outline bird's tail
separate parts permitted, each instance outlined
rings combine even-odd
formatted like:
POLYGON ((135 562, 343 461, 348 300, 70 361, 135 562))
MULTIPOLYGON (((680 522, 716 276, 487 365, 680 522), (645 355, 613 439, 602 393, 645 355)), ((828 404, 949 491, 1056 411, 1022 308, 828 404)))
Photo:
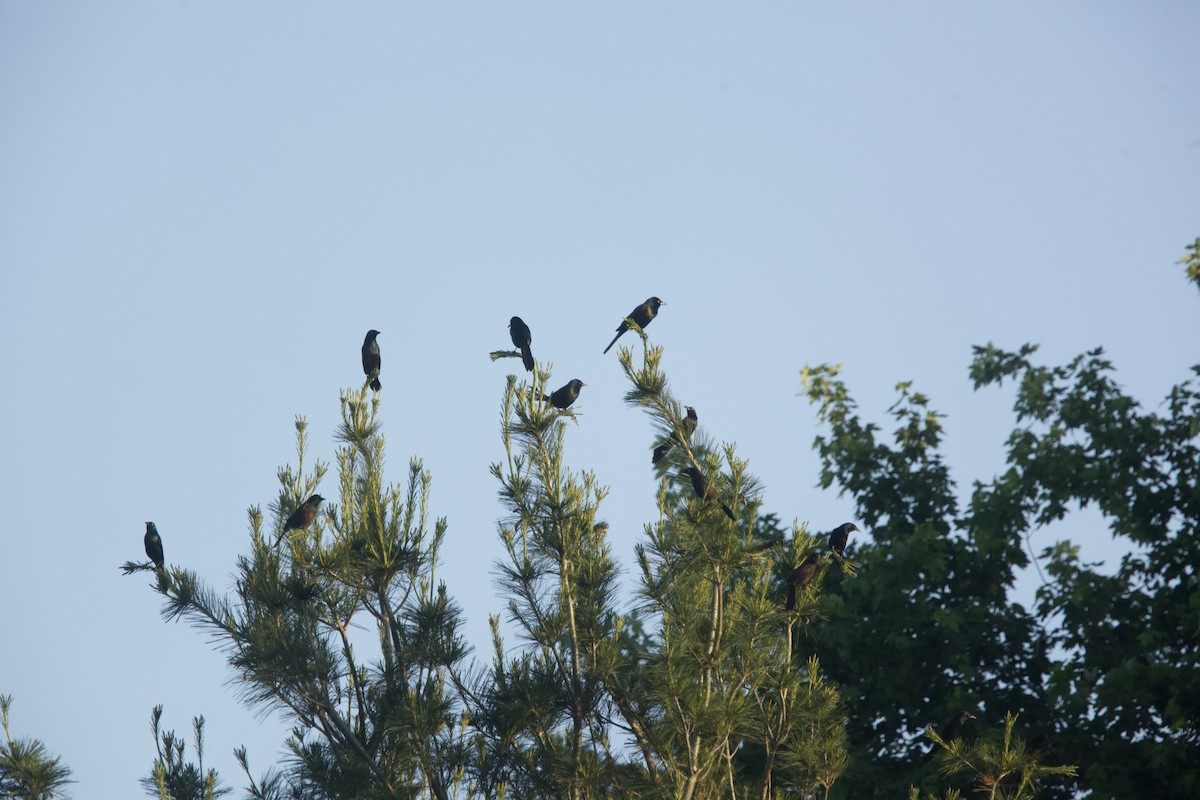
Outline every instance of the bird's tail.
POLYGON ((606 354, 625 331, 623 330, 619 330, 616 335, 602 353, 606 354))
POLYGON ((528 345, 526 345, 521 347, 522 360, 524 366, 527 371, 534 371, 534 358, 528 345))
POLYGON ((797 591, 795 585, 791 584, 788 588, 788 593, 786 603, 786 610, 791 611, 795 608, 797 591))
POLYGON ((370 387, 375 391, 381 391, 381 383, 377 376, 371 382, 370 387))
POLYGON ((667 443, 659 446, 654 449, 652 457, 652 464, 658 464, 666 455, 672 447, 671 443, 667 443))
POLYGON ((736 518, 734 514, 727 504, 722 501, 720 505, 723 511, 730 520, 736 522, 736 518))

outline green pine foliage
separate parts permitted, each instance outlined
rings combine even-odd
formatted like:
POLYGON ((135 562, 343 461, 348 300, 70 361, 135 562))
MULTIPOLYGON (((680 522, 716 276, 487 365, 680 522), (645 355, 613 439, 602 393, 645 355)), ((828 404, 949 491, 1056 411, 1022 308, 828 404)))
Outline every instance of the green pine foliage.
MULTIPOLYGON (((284 714, 295 726, 287 745, 293 760, 285 774, 269 773, 254 790, 270 797, 286 790, 288 797, 455 797, 471 755, 463 730, 463 709, 456 692, 454 670, 468 652, 459 635, 460 612, 436 580, 435 568, 447 525, 445 519, 430 520, 431 476, 416 458, 410 463, 406 485, 386 485, 382 473, 385 443, 377 421, 378 399, 364 390, 343 392, 337 456, 341 503, 324 507, 311 528, 281 532, 286 515, 313 492, 328 468, 319 461, 306 473, 307 423, 301 418, 296 422, 299 469, 280 469, 281 490, 269 530, 259 507, 250 508, 250 553, 239 558, 235 588, 230 597, 208 588, 193 572, 175 567, 158 582, 166 619, 185 618, 210 632, 226 652, 248 703, 284 714)), ((238 755, 248 773, 245 752, 238 755)))
MULTIPOLYGON (((824 546, 798 527, 787 544, 776 519, 759 516, 760 488, 732 445, 715 446, 700 432, 685 431, 681 407, 668 390, 659 348, 645 347, 642 367, 624 349, 620 358, 632 385, 629 404, 648 411, 659 439, 672 435, 677 442, 659 474, 659 518, 647 526, 632 575, 621 576, 599 511, 608 491, 593 474, 568 467, 567 444, 577 414, 555 409, 543 399, 549 374, 539 369, 524 383, 509 377, 502 404, 503 461, 493 466, 503 510, 498 530, 505 554, 497 569, 505 614, 494 616, 492 664, 469 669, 457 630, 459 613, 435 578, 446 520, 429 521, 430 475, 415 459, 404 487, 384 481, 385 441, 377 419, 379 397, 363 390, 343 393, 337 460, 340 500, 327 502, 310 528, 281 531, 287 515, 315 491, 330 467, 309 459, 307 422, 296 423, 298 466, 279 469, 280 493, 268 516, 251 507, 249 553, 239 558, 235 587, 226 596, 180 566, 154 572, 166 619, 185 618, 216 636, 250 705, 284 713, 293 722, 289 762, 254 779, 245 749, 236 752, 255 798, 644 797, 673 798, 827 796, 846 767, 845 715, 837 687, 826 679, 815 656, 798 657, 796 643, 822 620, 820 579, 829 569, 828 556, 791 611, 784 608, 783 578, 808 553, 824 546), (684 469, 701 468, 716 494, 698 498, 684 469), (637 587, 632 602, 617 595, 622 576, 637 587)), ((145 786, 164 797, 216 797, 224 791, 211 772, 184 759, 183 740, 158 730, 159 709, 153 719, 158 758, 145 786)), ((202 759, 202 727, 196 727, 197 755, 202 759)), ((130 561, 126 573, 151 569, 130 561)))
POLYGON ((221 780, 214 769, 204 769, 204 716, 199 716, 193 719, 194 746, 197 762, 185 761, 186 740, 176 735, 174 731, 163 731, 160 726, 163 710, 161 704, 153 709, 151 717, 151 729, 157 752, 157 757, 152 766, 150 776, 140 779, 147 795, 158 800, 215 800, 229 793, 230 789, 221 785, 221 780))
POLYGON ((481 753, 475 773, 480 793, 487 796, 538 797, 594 797, 624 780, 613 753, 620 745, 614 744, 604 701, 603 666, 614 658, 619 620, 613 606, 618 572, 606 541, 607 527, 597 514, 606 492, 592 473, 575 473, 565 465, 566 419, 574 419, 573 411, 558 411, 542 398, 547 392, 545 371, 537 370, 530 386, 519 386, 514 375, 508 378, 503 401, 501 431, 506 461, 492 465, 505 511, 498 530, 507 556, 499 565, 501 595, 506 598, 506 619, 514 628, 521 644, 510 654, 500 636, 500 617, 491 617, 494 651, 491 671, 480 678, 472 692, 472 723, 481 753))
MULTIPOLYGON (((1200 390, 1195 379, 1176 385, 1159 411, 1146 411, 1121 390, 1099 349, 1056 368, 1034 362, 1035 348, 977 347, 970 374, 977 388, 1013 383, 1015 422, 1004 471, 962 493, 941 453, 944 420, 926 396, 902 382, 887 431, 862 417, 836 366, 805 368, 803 390, 818 410, 822 486, 848 494, 861 529, 843 557, 829 551, 824 536, 762 512, 763 489, 733 443, 717 441, 687 418, 662 368, 663 351, 641 337, 641 363, 624 347, 618 356, 630 387, 625 401, 650 417, 658 506, 624 571, 612 551, 601 510, 609 491, 594 473, 571 466, 567 446, 581 409, 556 410, 544 399, 551 376, 545 366, 506 381, 501 408, 502 460, 492 466, 500 500, 498 581, 503 611, 491 616, 492 648, 486 661, 468 663, 459 610, 436 578, 448 521, 432 516, 431 474, 414 458, 401 485, 387 483, 378 393, 343 391, 336 458, 337 499, 327 501, 309 527, 283 532, 285 518, 317 490, 331 466, 308 458, 307 422, 296 420, 298 466, 279 469, 280 492, 267 511, 249 508, 249 543, 230 593, 216 591, 188 569, 127 561, 125 573, 152 572, 168 620, 186 619, 211 634, 226 654, 247 704, 290 718, 289 760, 254 779, 245 748, 235 751, 253 799, 274 800, 369 798, 872 798, 1064 798, 1091 791, 1096 796, 1190 798, 1200 793, 1200 605, 1194 558, 1200 550, 1200 390), (1081 506, 1095 506, 1129 552, 1113 570, 1081 562, 1077 545, 1061 540, 1034 556, 1033 535, 1081 506), (1034 564, 1044 580, 1031 609, 1011 597, 1018 572, 1034 564)), ((197 763, 188 762, 184 740, 159 729, 159 707, 151 718, 158 757, 144 787, 153 797, 215 798, 228 791, 203 763, 203 717, 193 723, 197 763)), ((7 736, 8 698, 2 698, 7 745, 0 752, 0 787, 11 797, 59 797, 70 772, 38 744, 7 736)))
MULTIPOLYGON (((548 797, 773 797, 796 792, 827 792, 845 767, 843 714, 836 689, 822 677, 816 660, 795 662, 790 638, 815 618, 817 592, 811 588, 793 613, 783 613, 779 583, 781 548, 763 547, 762 527, 756 524, 757 485, 731 446, 713 448, 700 437, 684 435, 681 406, 668 392, 659 348, 645 347, 643 365, 635 370, 628 350, 620 358, 632 385, 629 402, 650 412, 660 440, 672 435, 677 442, 659 487, 659 516, 637 549, 638 595, 632 607, 617 603, 618 571, 598 511, 607 493, 592 473, 576 473, 565 466, 565 445, 573 412, 558 412, 541 400, 549 376, 538 370, 527 387, 510 377, 501 411, 505 462, 493 465, 506 515, 499 528, 507 559, 499 566, 508 619, 521 639, 510 651, 499 636, 500 619, 493 617, 494 663, 474 687, 471 723, 479 738, 478 791, 485 796, 548 797), (735 525, 712 500, 696 498, 682 467, 700 466, 740 515, 735 525)), ((799 531, 805 549, 814 544, 799 531)))
POLYGON ((940 749, 936 764, 940 772, 946 776, 966 776, 973 795, 990 800, 1034 800, 1040 787, 1046 780, 1056 777, 1074 777, 1078 770, 1073 766, 1050 766, 1039 763, 1039 753, 1031 749, 1023 739, 1013 733, 1019 716, 1007 712, 1004 721, 1003 732, 999 735, 988 735, 975 740, 961 739, 946 742, 931 726, 926 734, 940 749))
POLYGON ((1177 263, 1185 265, 1185 272, 1187 279, 1196 284, 1197 288, 1200 288, 1200 238, 1198 238, 1186 247, 1190 252, 1177 263))
POLYGON ((51 800, 65 796, 65 787, 72 782, 71 771, 58 756, 51 756, 42 741, 26 738, 14 739, 9 728, 9 714, 13 700, 12 695, 0 695, 0 720, 4 733, 4 741, 0 743, 0 798, 19 800, 51 800))
POLYGON ((781 546, 775 530, 757 523, 761 488, 731 444, 715 446, 699 432, 686 436, 681 405, 671 394, 661 364, 662 348, 645 346, 642 366, 635 367, 627 349, 619 357, 631 385, 626 401, 646 411, 655 424, 659 440, 671 437, 677 442, 664 461, 659 493, 659 521, 646 527, 646 541, 637 548, 641 602, 636 612, 656 634, 645 657, 645 669, 638 679, 648 693, 648 700, 628 704, 648 711, 639 743, 648 760, 662 765, 655 780, 673 796, 694 797, 732 796, 765 798, 795 793, 825 796, 846 767, 844 720, 836 687, 825 681, 816 660, 796 660, 791 642, 818 619, 818 580, 803 590, 794 610, 785 611, 780 578, 818 544, 796 527, 789 546, 781 546), (697 497, 683 469, 699 468, 737 519, 730 521, 715 501, 697 497))

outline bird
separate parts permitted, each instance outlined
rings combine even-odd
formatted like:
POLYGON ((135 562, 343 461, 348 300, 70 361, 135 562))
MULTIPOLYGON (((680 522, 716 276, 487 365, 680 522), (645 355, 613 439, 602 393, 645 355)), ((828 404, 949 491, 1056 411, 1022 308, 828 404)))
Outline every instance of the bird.
POLYGON ((285 522, 283 532, 295 529, 308 529, 315 519, 320 503, 325 499, 318 494, 313 494, 310 498, 294 510, 287 518, 285 522))
MULTIPOLYGON (((698 419, 696 410, 690 406, 686 406, 686 415, 681 422, 681 427, 684 440, 690 439, 690 437, 697 427, 698 419)), ((674 443, 669 439, 654 449, 652 457, 652 464, 658 464, 672 448, 674 443)))
POLYGON ((629 329, 628 320, 632 319, 639 327, 644 329, 655 317, 660 306, 667 304, 656 296, 652 296, 642 304, 634 308, 627 318, 621 322, 616 331, 616 335, 603 352, 607 353, 620 337, 629 329))
POLYGON ((829 540, 830 548, 840 556, 844 557, 844 550, 848 543, 849 533, 860 530, 855 524, 848 522, 836 528, 831 532, 829 540))
POLYGON ((556 390, 552 394, 547 396, 543 396, 543 400, 548 400, 556 409, 564 410, 571 406, 578 397, 582 387, 587 385, 578 379, 572 379, 567 384, 556 390))
MULTIPOLYGON (((367 333, 362 346, 362 362, 364 373, 368 376, 378 372, 381 366, 380 348, 376 340, 381 331, 371 329, 367 333)), ((372 380, 370 385, 373 390, 378 391, 382 388, 377 375, 372 380)))
POLYGON ((820 556, 815 552, 811 552, 800 565, 791 570, 786 580, 788 587, 788 593, 786 603, 786 608, 789 612, 795 608, 797 590, 806 587, 811 581, 815 574, 820 556))
POLYGON ((146 521, 146 531, 144 537, 144 546, 146 554, 159 570, 163 569, 164 565, 164 556, 161 538, 154 522, 146 521))
POLYGON ((961 738, 966 721, 976 718, 974 714, 964 710, 960 712, 946 722, 938 732, 944 742, 949 743, 961 738))
MULTIPOLYGON (((945 722, 938 731, 938 735, 945 744, 949 744, 961 738, 965 724, 969 720, 976 719, 975 715, 965 710, 960 712, 945 722)), ((937 754, 938 748, 937 743, 932 743, 924 758, 927 763, 937 754)))
POLYGON ((520 349, 524 367, 528 371, 534 371, 534 359, 531 352, 531 333, 529 328, 519 316, 513 316, 510 320, 509 328, 512 341, 514 346, 520 349))
POLYGON ((720 498, 720 493, 716 486, 711 486, 701 471, 695 467, 688 467, 684 472, 690 476, 693 489, 697 497, 704 501, 718 501, 723 511, 731 521, 736 521, 735 515, 720 498))

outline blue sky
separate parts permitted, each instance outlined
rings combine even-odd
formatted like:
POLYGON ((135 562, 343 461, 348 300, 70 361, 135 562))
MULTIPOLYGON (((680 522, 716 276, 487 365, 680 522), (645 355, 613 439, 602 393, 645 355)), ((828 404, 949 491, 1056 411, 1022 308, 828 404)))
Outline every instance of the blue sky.
MULTIPOLYGON (((817 489, 814 412, 797 394, 804 363, 839 362, 865 416, 885 424, 897 381, 912 380, 948 417, 946 451, 962 488, 1002 469, 1010 392, 971 392, 966 373, 971 344, 1038 342, 1050 363, 1103 344, 1129 391, 1153 408, 1200 358, 1200 299, 1175 262, 1200 231, 1200 8, 1193 3, 825 4, 806 2, 735 4, 61 2, 0 4, 0 491, 7 520, 0 570, 0 692, 15 694, 14 732, 41 738, 76 771, 75 797, 132 796, 150 764, 149 709, 164 702, 167 725, 185 733, 194 714, 208 716, 208 760, 240 787, 230 750, 246 743, 256 772, 275 761, 284 726, 240 706, 222 658, 199 631, 163 622, 144 578, 121 578, 118 565, 141 556, 143 521, 157 521, 168 558, 225 588, 247 539, 245 509, 275 497, 277 467, 293 460, 293 415, 308 417, 313 454, 332 462, 339 389, 362 384, 358 348, 368 327, 382 330, 384 419, 393 481, 415 453, 433 470, 433 513, 450 518, 443 578, 465 612, 477 648, 500 604, 491 590, 499 507, 488 465, 503 455, 497 425, 504 380, 517 361, 490 363, 487 352, 508 346, 507 319, 520 314, 533 330, 535 356, 554 363, 554 386, 576 376, 587 383, 568 437, 569 461, 613 488, 602 512, 625 565, 644 523, 655 518, 650 423, 621 402, 626 389, 615 353, 600 354, 622 316, 652 293, 668 301, 650 330, 679 399, 697 407, 706 434, 736 444, 765 485, 765 509, 826 529, 851 517, 849 500, 817 489)), ((1120 555, 1094 517, 1035 535, 1039 547, 1068 534, 1099 559, 1120 555)))

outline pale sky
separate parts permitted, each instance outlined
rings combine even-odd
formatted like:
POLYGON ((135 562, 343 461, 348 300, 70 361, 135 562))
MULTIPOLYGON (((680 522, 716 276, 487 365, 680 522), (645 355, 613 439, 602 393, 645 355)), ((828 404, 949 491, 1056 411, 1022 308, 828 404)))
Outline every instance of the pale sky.
MULTIPOLYGON (((402 482, 410 455, 422 456, 433 473, 433 514, 450 518, 442 578, 465 613, 477 655, 487 657, 487 617, 503 607, 492 591, 500 508, 488 464, 502 457, 498 420, 505 378, 517 361, 489 362, 488 351, 509 347, 507 321, 516 313, 532 327, 534 355, 555 365, 553 384, 585 380, 567 459, 613 488, 603 508, 615 553, 628 570, 643 524, 656 519, 650 421, 621 402, 626 389, 615 351, 600 355, 622 317, 651 294, 668 301, 650 329, 679 399, 698 408, 702 430, 717 441, 733 441, 765 486, 765 509, 824 530, 853 517, 851 500, 816 488, 815 413, 797 393, 804 363, 840 362, 863 415, 889 429, 895 383, 910 379, 946 416, 946 452, 962 491, 1002 469, 1012 389, 972 392, 966 372, 973 344, 1039 342, 1049 364, 1103 344, 1124 386, 1152 409, 1200 357, 1200 296, 1175 263, 1200 231, 1200 7, 1193 3, 553 3, 70 2, 0 3, 0 495, 8 516, 0 560, 0 693, 14 694, 13 733, 40 738, 75 771, 74 797, 136 797, 153 756, 148 714, 163 702, 166 725, 189 737, 192 715, 208 717, 208 761, 241 793, 231 749, 245 743, 256 773, 276 762, 286 726, 240 705, 223 659, 200 630, 162 622, 146 576, 122 578, 119 564, 142 559, 144 520, 157 522, 168 558, 225 590, 247 540, 246 508, 275 498, 278 466, 294 462, 293 415, 308 417, 313 455, 332 462, 339 388, 361 386, 359 347, 367 328, 379 328, 390 480, 402 482)), ((1100 519, 1088 516, 1034 537, 1040 548, 1067 534, 1098 559, 1119 557, 1100 519)), ((332 472, 321 490, 337 499, 332 472)))

